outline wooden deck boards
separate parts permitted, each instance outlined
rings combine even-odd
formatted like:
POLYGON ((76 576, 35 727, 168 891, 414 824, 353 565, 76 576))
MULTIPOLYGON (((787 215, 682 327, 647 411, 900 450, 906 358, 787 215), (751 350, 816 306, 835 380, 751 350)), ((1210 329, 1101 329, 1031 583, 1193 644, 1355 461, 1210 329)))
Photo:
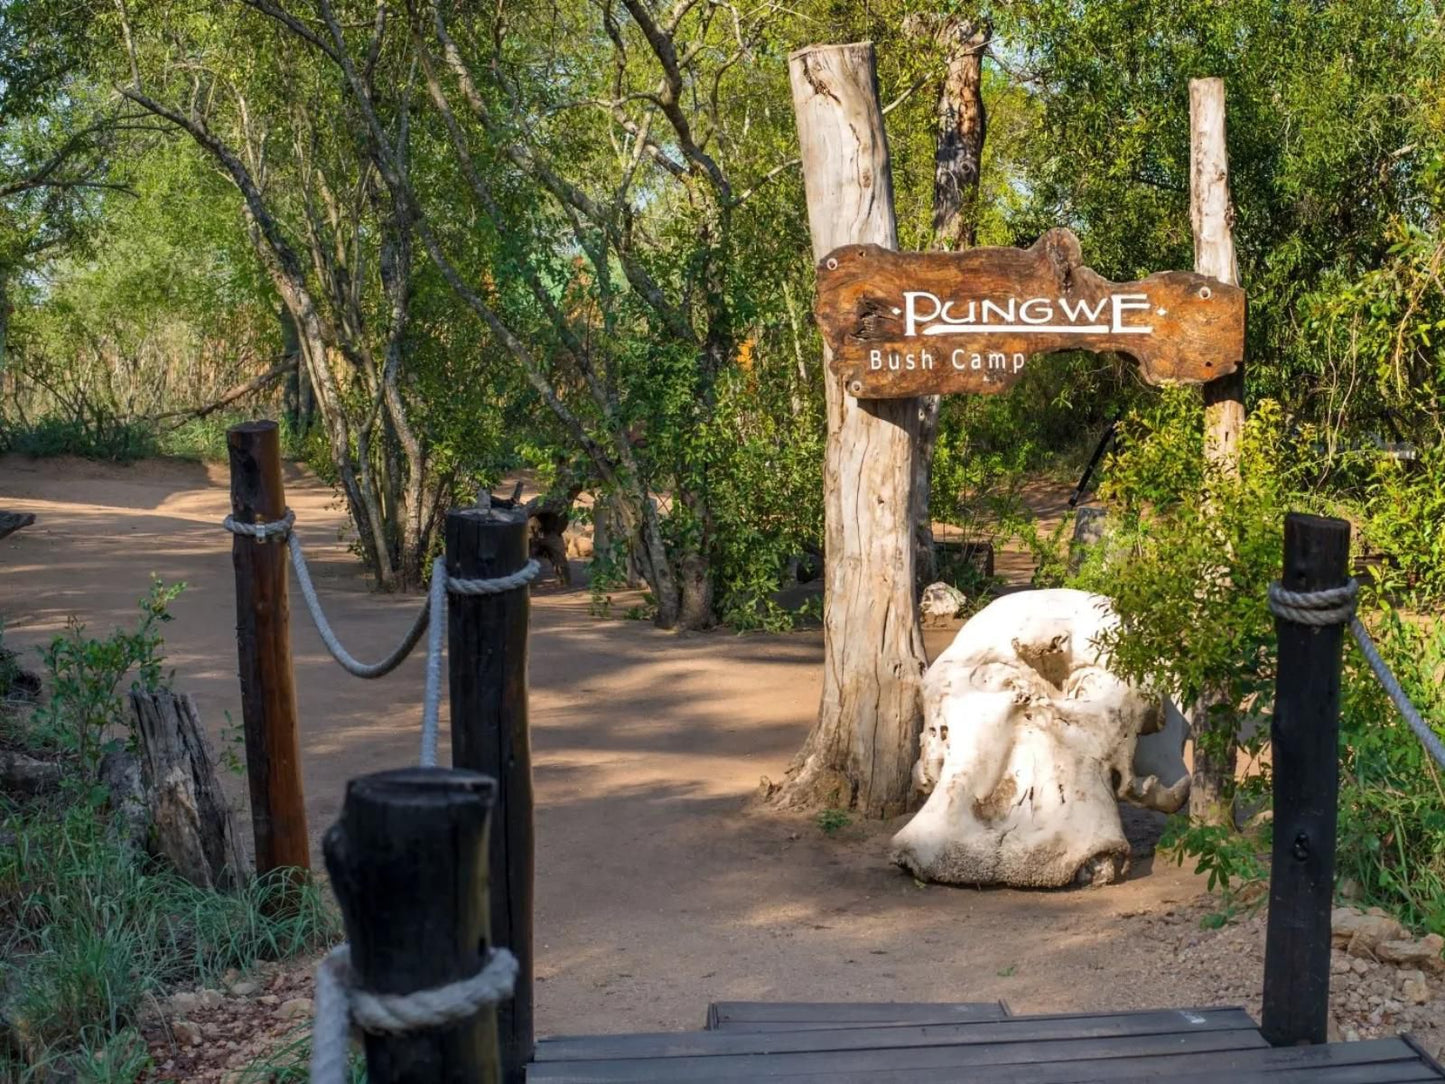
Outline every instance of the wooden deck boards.
POLYGON ((1063 1084, 1094 1081, 1127 1084, 1166 1079, 1173 1084, 1218 1084, 1222 1082, 1317 1081, 1321 1084, 1376 1084, 1445 1081, 1445 1073, 1406 1038, 1295 1048, 1270 1048, 1243 1009, 1218 1008, 1065 1015, 1013 1016, 1002 1003, 856 1004, 721 1002, 708 1007, 708 1031, 542 1039, 526 1079, 534 1084, 617 1084, 621 1082, 811 1082, 815 1084, 918 1084, 944 1082, 1003 1084, 1063 1084))

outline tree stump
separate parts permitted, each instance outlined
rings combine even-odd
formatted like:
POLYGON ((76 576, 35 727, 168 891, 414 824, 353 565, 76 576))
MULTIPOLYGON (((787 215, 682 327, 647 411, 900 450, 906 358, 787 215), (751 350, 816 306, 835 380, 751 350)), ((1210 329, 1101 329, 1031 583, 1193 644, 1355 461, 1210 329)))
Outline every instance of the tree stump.
POLYGON ((142 760, 158 850, 186 880, 202 888, 229 889, 239 885, 246 868, 231 812, 215 773, 214 763, 192 697, 165 690, 149 691, 133 690, 130 697, 142 750, 142 760))

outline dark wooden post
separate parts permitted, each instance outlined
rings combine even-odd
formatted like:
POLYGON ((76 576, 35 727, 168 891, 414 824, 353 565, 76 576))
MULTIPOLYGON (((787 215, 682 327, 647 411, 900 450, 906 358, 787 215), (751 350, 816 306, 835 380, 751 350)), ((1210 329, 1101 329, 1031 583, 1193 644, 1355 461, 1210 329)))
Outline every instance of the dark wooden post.
MULTIPOLYGON (((361 777, 350 781, 340 819, 326 834, 323 845, 327 867, 344 916, 355 982, 361 989, 380 994, 404 994, 437 987, 469 977, 481 968, 488 943, 486 842, 495 789, 493 781, 476 773, 442 768, 406 768, 361 777)), ((401 1036, 367 1035, 364 1042, 370 1084, 496 1084, 500 1081, 495 1010, 483 1009, 466 1022, 401 1036)))
MULTIPOLYGON (((278 540, 263 542, 237 534, 233 538, 239 668, 248 777, 258 875, 281 867, 309 868, 308 841, 300 763, 296 704, 290 644, 286 544, 278 540)), ((277 521, 286 514, 278 428, 273 421, 252 421, 228 429, 232 514, 238 523, 277 521)))
MULTIPOLYGON (((510 949, 519 961, 514 999, 498 1008, 504 1082, 518 1084, 533 1053, 533 886, 534 870, 533 791, 527 704, 527 661, 530 596, 527 586, 499 594, 449 597, 448 661, 453 765, 492 776, 498 785, 496 822, 490 841, 490 888, 493 943, 510 949)), ((446 522, 447 573, 459 579, 489 579, 519 571, 528 561, 527 515, 523 510, 492 507, 449 511, 446 522)))
MULTIPOLYGON (((1314 628, 1277 616, 1278 662, 1275 710, 1271 726, 1273 777, 1273 844, 1261 1032, 1275 1046, 1327 1041, 1331 939, 1331 915, 1337 818, 1339 714, 1343 623, 1314 628)), ((1342 520, 1292 513, 1285 520, 1282 586, 1290 591, 1312 591, 1342 586, 1347 580, 1350 526, 1342 520)))

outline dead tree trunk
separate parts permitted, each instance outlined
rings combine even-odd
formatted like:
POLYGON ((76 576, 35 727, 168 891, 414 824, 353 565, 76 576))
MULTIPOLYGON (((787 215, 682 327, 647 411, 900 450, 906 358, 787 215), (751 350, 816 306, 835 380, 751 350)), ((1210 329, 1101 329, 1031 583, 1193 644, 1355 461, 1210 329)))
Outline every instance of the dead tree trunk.
MULTIPOLYGON (((933 193, 932 248, 954 251, 977 244, 978 202, 982 156, 986 134, 986 115, 982 91, 983 56, 991 39, 991 24, 950 15, 941 17, 913 16, 910 34, 931 33, 947 51, 950 59, 938 93, 936 108, 935 180, 933 193)), ((931 501, 931 470, 940 410, 939 395, 920 397, 920 417, 914 483, 915 515, 916 579, 919 592, 936 577, 931 501)))
POLYGON ((142 750, 144 777, 158 849, 180 875, 198 887, 226 889, 237 886, 244 876, 245 863, 230 809, 215 774, 213 761, 192 697, 163 690, 153 691, 133 690, 130 697, 142 750))
MULTIPOLYGON (((1228 185, 1224 88, 1222 78, 1209 78, 1190 81, 1191 173, 1191 218, 1195 247, 1195 271, 1237 286, 1239 278, 1232 232, 1234 214, 1228 185)), ((1233 823, 1228 795, 1235 767, 1238 714, 1224 692, 1206 693, 1192 708, 1190 731, 1193 753, 1190 807, 1191 818, 1218 823, 1233 823)), ((1239 442, 1244 420, 1244 363, 1242 359, 1233 374, 1202 385, 1205 408, 1205 456, 1213 465, 1233 475, 1239 471, 1239 442)))
MULTIPOLYGON (((1191 216, 1195 247, 1195 270, 1231 285, 1240 284, 1232 230, 1234 212, 1229 190, 1224 87, 1220 77, 1190 81, 1191 129, 1191 216)), ((1243 359, 1232 374, 1202 386, 1206 408, 1206 454, 1232 471, 1238 469, 1239 439, 1244 420, 1245 365, 1243 359)))
MULTIPOLYGON (((920 723, 919 690, 925 663, 914 588, 913 510, 911 492, 919 412, 918 399, 859 400, 847 395, 840 380, 825 369, 828 433, 825 468, 825 680, 818 720, 785 779, 772 794, 785 807, 849 807, 868 817, 883 818, 903 813, 907 807, 920 723)), ((894 249, 897 241, 888 150, 878 98, 872 44, 809 47, 790 56, 792 92, 797 118, 814 255, 819 259, 841 244, 873 242, 894 249)))

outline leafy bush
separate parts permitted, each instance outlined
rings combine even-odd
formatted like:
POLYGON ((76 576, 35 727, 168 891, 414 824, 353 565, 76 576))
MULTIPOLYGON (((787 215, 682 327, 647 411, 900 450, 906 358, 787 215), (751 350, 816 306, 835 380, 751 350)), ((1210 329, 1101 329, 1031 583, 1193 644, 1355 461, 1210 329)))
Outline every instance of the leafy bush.
POLYGON ((51 699, 19 736, 31 747, 56 752, 75 763, 58 806, 39 799, 23 807, 0 798, 0 950, 0 1049, 18 1049, 23 1065, 0 1062, 0 1080, 42 1073, 64 1079, 127 1082, 139 1079, 149 1060, 135 1027, 143 1004, 176 984, 213 983, 224 971, 311 951, 339 938, 339 925, 319 886, 282 869, 253 880, 231 895, 200 889, 136 850, 121 827, 99 813, 105 789, 94 782, 98 759, 126 718, 119 688, 128 675, 138 687, 156 688, 163 682, 160 626, 169 619, 167 608, 185 585, 166 586, 157 580, 141 603, 138 624, 102 640, 87 638, 76 620, 43 651, 51 699))
POLYGON ((1420 449, 1418 461, 1402 461, 1383 456, 1377 457, 1365 504, 1364 533, 1372 548, 1383 554, 1386 562, 1379 571, 1387 588, 1408 593, 1415 602, 1427 605, 1445 600, 1445 443, 1420 449))
POLYGON ((157 440, 149 423, 123 419, 102 412, 90 416, 75 417, 49 416, 29 424, 14 423, 0 427, 0 451, 9 451, 37 458, 71 455, 91 459, 118 462, 129 462, 157 455, 157 440))
POLYGON ((184 583, 166 586, 157 578, 140 604, 141 616, 133 632, 117 629, 104 641, 84 636, 85 626, 71 616, 65 634, 56 636, 41 653, 51 697, 33 721, 34 736, 42 746, 76 754, 80 764, 80 779, 89 783, 105 747, 106 735, 126 726, 126 707, 117 693, 122 680, 134 671, 136 688, 155 689, 163 686, 160 625, 171 620, 167 607, 186 588, 184 583))
MULTIPOLYGON (((1121 624, 1103 639, 1119 671, 1186 704, 1209 701, 1207 723, 1195 725, 1196 752, 1218 771, 1220 809, 1190 805, 1195 820, 1175 822, 1167 841, 1180 861, 1192 856, 1213 887, 1223 888, 1228 915, 1234 885, 1263 877, 1268 832, 1256 826, 1237 834, 1232 814, 1237 796, 1262 806, 1271 784, 1267 758, 1256 756, 1257 772, 1235 784, 1235 741, 1247 716, 1263 721, 1272 713, 1276 659, 1274 621, 1266 602, 1268 584, 1279 575, 1285 512, 1324 509, 1326 503, 1315 488, 1321 465, 1299 451, 1312 445, 1309 434, 1289 434, 1279 408, 1267 401, 1257 405, 1241 437, 1241 473, 1236 477, 1203 464, 1200 400, 1177 390, 1126 422, 1123 449, 1113 457, 1103 493, 1116 507, 1111 529, 1072 582, 1111 597, 1121 624)), ((1359 652, 1347 641, 1344 657, 1340 750, 1341 763, 1337 870, 1367 902, 1386 907, 1412 925, 1445 932, 1445 789, 1437 770, 1387 698, 1359 652)), ((1411 588, 1397 596, 1418 605, 1432 596, 1427 581, 1386 579, 1361 599, 1361 618, 1373 626, 1380 651, 1426 719, 1445 732, 1445 620, 1407 616, 1391 606, 1384 589, 1411 588)), ((1261 754, 1269 738, 1263 724, 1245 741, 1248 753, 1261 754)), ((1414 516, 1404 491, 1391 497, 1401 522, 1414 516)), ((1380 516, 1386 497, 1373 490, 1363 497, 1380 516)), ((1402 548, 1418 544, 1403 533, 1402 548)), ((1358 503, 1343 508, 1360 516, 1358 503)))
MULTIPOLYGON (((1174 698, 1181 705, 1208 704, 1192 725, 1196 761, 1212 785, 1201 788, 1198 771, 1190 812, 1231 825, 1236 738, 1245 714, 1264 715, 1270 710, 1274 676, 1274 624, 1266 602, 1268 584, 1278 576, 1285 511, 1306 508, 1313 502, 1297 483, 1304 466, 1286 445, 1280 410, 1270 402, 1259 403, 1241 433, 1238 475, 1203 460, 1202 409, 1197 395, 1179 389, 1164 395, 1157 407, 1123 422, 1124 437, 1101 493, 1119 509, 1110 537, 1084 564, 1077 582, 1112 598, 1121 623, 1101 640, 1119 673, 1174 698)), ((1255 747, 1266 739, 1262 729, 1251 742, 1255 747)))
MULTIPOLYGON (((1341 765, 1337 876, 1351 880, 1363 900, 1396 912, 1406 923, 1445 935, 1445 788, 1438 768, 1391 703, 1360 653, 1347 642, 1341 718, 1341 765)), ((1377 647, 1424 719, 1445 734, 1445 618, 1409 619, 1386 605, 1372 624, 1377 647)))

